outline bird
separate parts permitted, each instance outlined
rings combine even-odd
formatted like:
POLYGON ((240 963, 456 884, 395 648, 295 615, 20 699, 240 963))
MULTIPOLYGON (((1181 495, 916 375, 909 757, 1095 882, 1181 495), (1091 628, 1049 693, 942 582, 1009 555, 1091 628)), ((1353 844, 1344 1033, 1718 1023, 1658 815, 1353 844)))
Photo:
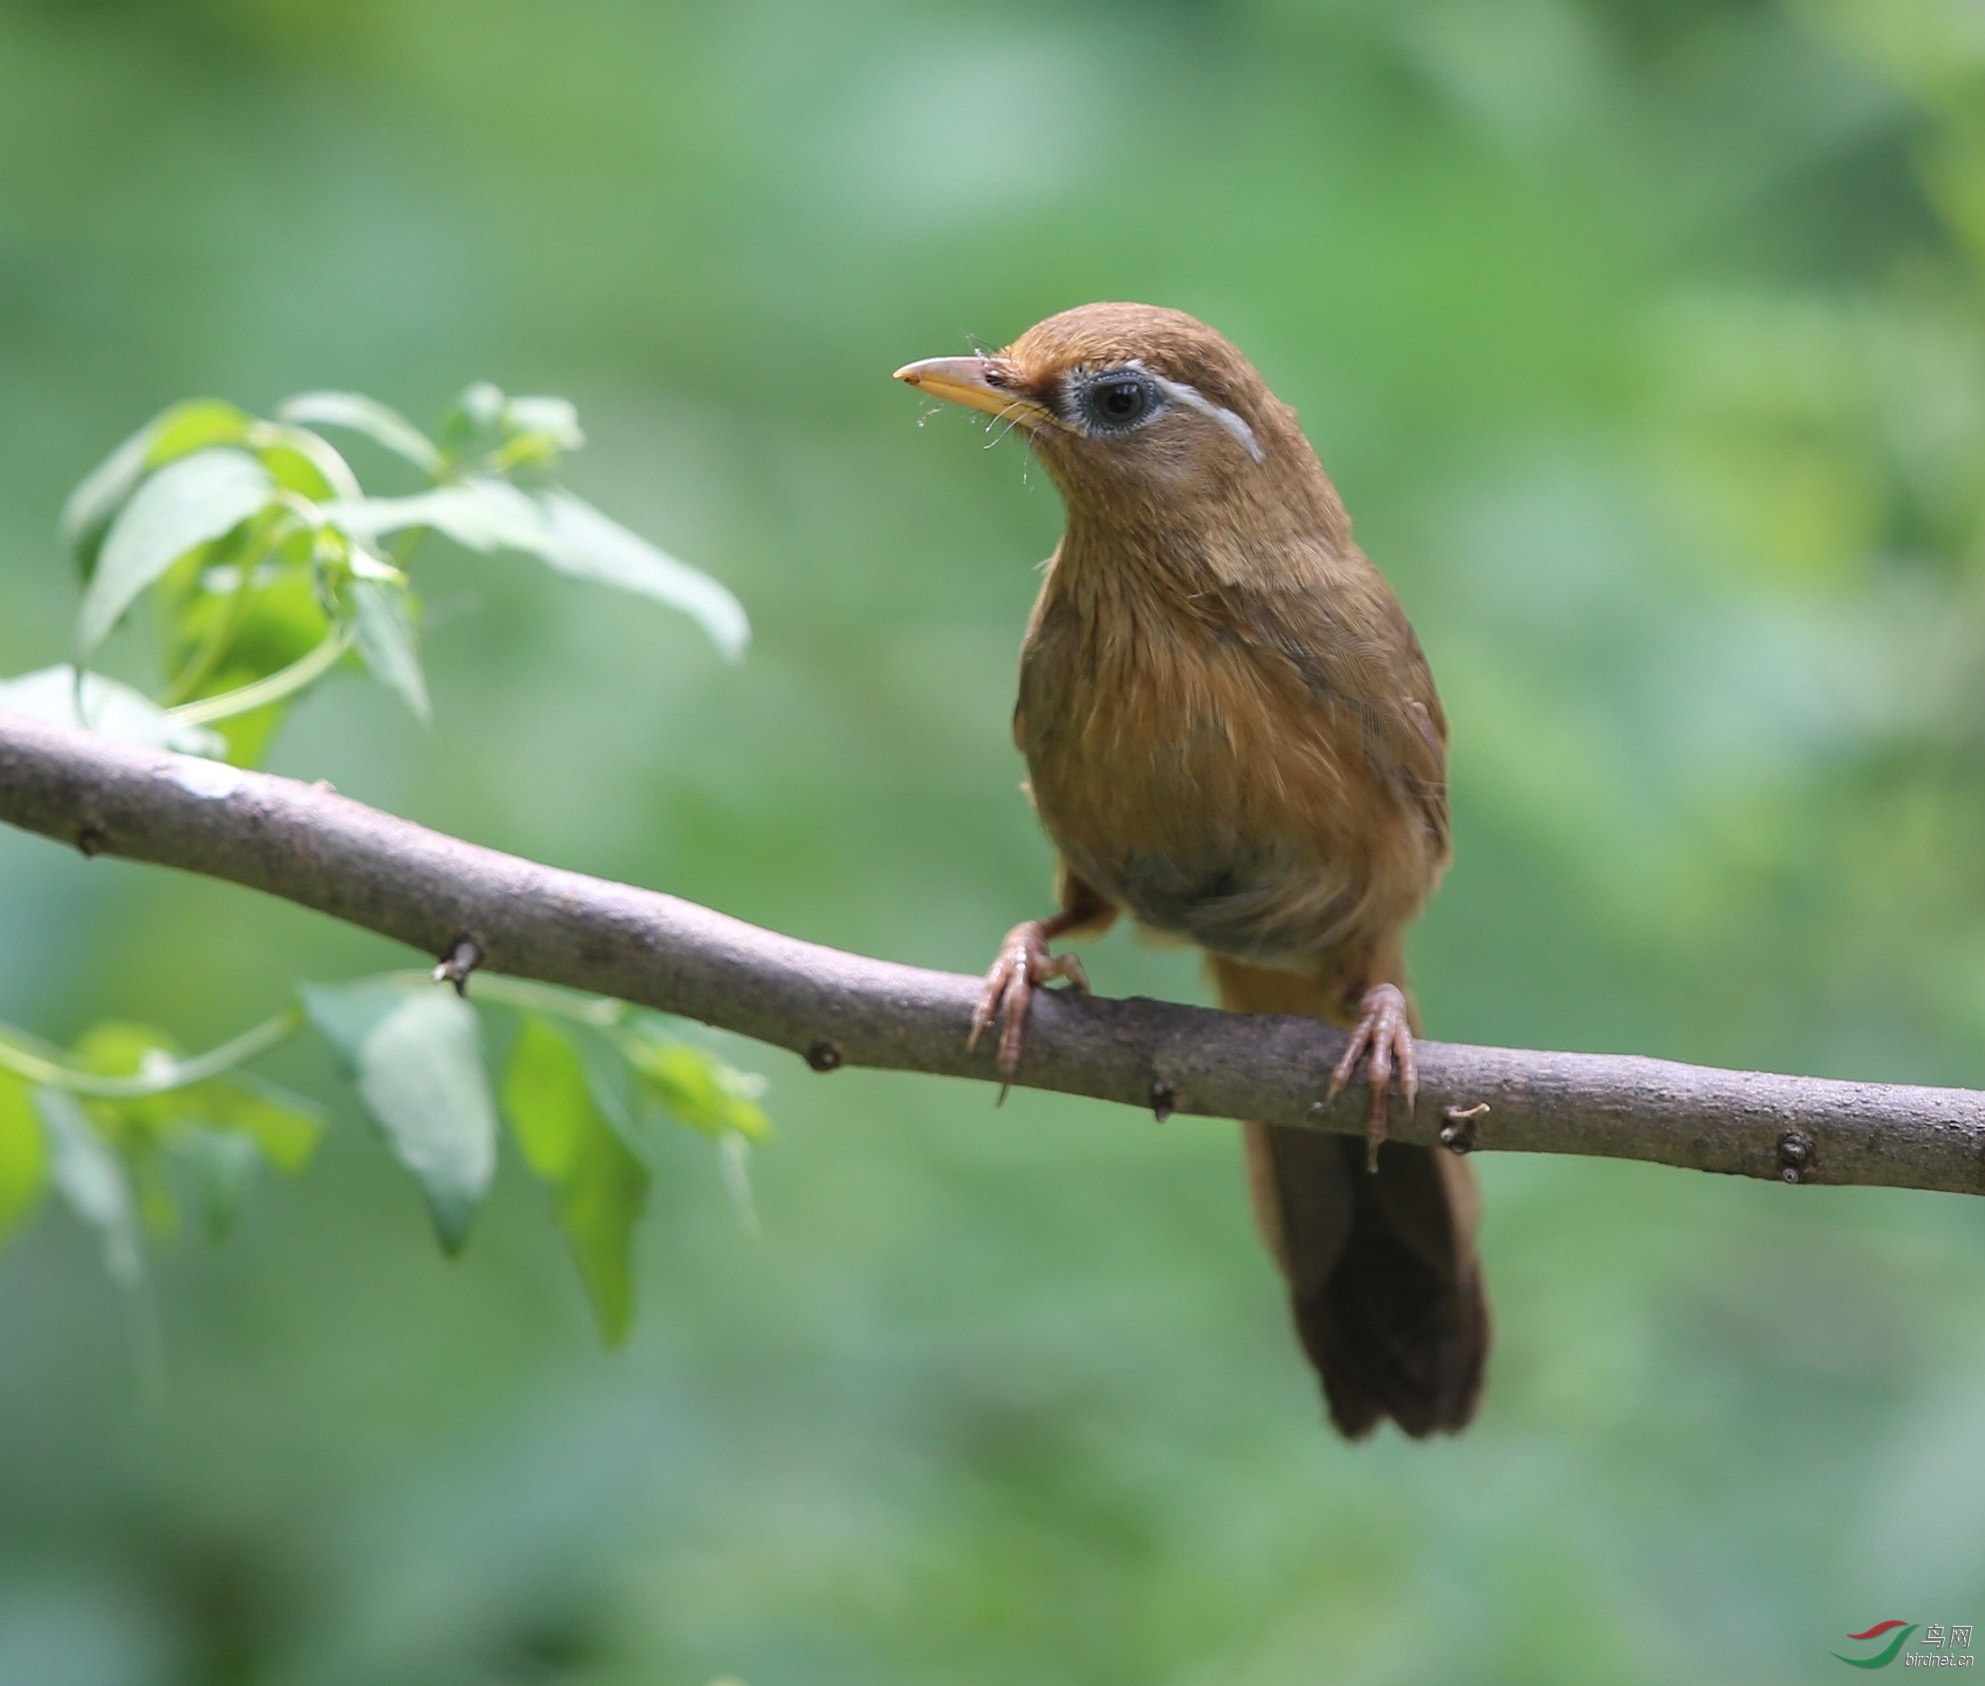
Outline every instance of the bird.
POLYGON ((1475 1237, 1481 1208, 1472 1169, 1452 1151, 1388 1139, 1388 1091, 1413 1104, 1419 1019, 1406 976, 1402 934, 1436 888, 1451 856, 1445 717, 1423 649, 1393 589, 1357 546, 1344 505, 1297 420, 1244 355, 1215 329, 1177 309, 1113 301, 1050 315, 999 351, 914 361, 894 373, 922 394, 980 411, 1021 434, 1058 489, 1066 521, 1024 633, 1013 729, 1034 807, 1057 856, 1054 913, 1017 924, 999 948, 972 1021, 971 1042, 996 1028, 1000 1075, 1018 1071, 1033 992, 1056 981, 1087 990, 1080 958, 1050 945, 1100 936, 1121 914, 1149 932, 1199 946, 1223 1009, 1310 1016, 1351 1033, 1325 1088, 1331 1101, 1366 1067, 1366 1137, 1253 1122, 1243 1126, 1250 1201, 1334 1427, 1356 1441, 1388 1419, 1413 1439, 1463 1429, 1479 1404, 1491 1325, 1475 1237))

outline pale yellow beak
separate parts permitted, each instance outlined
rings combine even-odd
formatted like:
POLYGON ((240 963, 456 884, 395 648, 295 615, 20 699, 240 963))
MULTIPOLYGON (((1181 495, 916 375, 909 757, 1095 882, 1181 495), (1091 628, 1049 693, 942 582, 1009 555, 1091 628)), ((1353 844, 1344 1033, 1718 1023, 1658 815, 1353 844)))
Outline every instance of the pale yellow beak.
POLYGON ((895 371, 894 377, 934 397, 977 409, 1030 426, 1054 423, 1056 418, 1044 407, 1012 390, 1008 367, 997 359, 981 356, 931 358, 907 365, 895 371))

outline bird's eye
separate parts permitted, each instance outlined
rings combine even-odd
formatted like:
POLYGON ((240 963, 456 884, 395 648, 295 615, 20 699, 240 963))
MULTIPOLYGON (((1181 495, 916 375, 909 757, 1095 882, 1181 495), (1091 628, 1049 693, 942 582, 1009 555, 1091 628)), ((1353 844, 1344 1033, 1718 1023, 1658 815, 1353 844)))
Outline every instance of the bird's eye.
POLYGON ((1137 373, 1123 372, 1102 376, 1089 384, 1082 395, 1083 408, 1089 421, 1103 431, 1121 431, 1133 427, 1146 418, 1156 406, 1157 393, 1149 378, 1137 373))

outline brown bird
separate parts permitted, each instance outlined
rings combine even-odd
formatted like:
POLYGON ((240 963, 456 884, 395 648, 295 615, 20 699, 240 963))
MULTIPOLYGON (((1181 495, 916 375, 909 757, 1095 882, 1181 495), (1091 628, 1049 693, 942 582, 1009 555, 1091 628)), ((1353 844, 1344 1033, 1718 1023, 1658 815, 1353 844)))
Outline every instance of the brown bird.
POLYGON ((1055 939, 1100 934, 1118 915, 1204 948, 1222 1006, 1236 1011, 1305 1014, 1352 1031, 1327 1088, 1332 1098, 1369 1058, 1368 1142, 1324 1131, 1245 1125, 1257 1222, 1286 1279, 1296 1326, 1339 1431, 1355 1439, 1388 1415, 1412 1437, 1464 1427, 1477 1405, 1490 1330, 1474 1239, 1479 1204, 1470 1167, 1448 1151, 1386 1141, 1387 1090, 1394 1076, 1411 1107, 1417 1018, 1406 984, 1401 935, 1438 883, 1450 855, 1444 716, 1423 651, 1394 593, 1353 542, 1349 517, 1291 411, 1228 340, 1185 313, 1109 302, 1051 316, 999 353, 913 362, 896 378, 1022 430, 1061 491, 1067 523, 1025 633, 1014 727, 1039 816, 1059 855, 1056 913, 1015 927, 989 973, 972 1038, 998 1022, 1001 1069, 1017 1068, 1032 990, 1056 977, 1087 987, 1079 962, 1048 948, 1055 939))

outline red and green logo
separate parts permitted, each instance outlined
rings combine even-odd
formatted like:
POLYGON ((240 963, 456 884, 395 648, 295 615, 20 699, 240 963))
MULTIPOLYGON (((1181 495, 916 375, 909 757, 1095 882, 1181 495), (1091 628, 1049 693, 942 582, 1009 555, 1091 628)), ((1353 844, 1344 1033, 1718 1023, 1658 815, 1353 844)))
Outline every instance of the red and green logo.
POLYGON ((1849 1639, 1858 1642, 1874 1641, 1893 1632, 1893 1636, 1883 1648, 1873 1655, 1863 1658, 1848 1657, 1838 1653, 1832 1653, 1839 1660, 1857 1668, 1872 1669, 1887 1667, 1893 1662, 1917 1624, 1891 1619, 1876 1624, 1864 1632, 1847 1635, 1849 1639))

